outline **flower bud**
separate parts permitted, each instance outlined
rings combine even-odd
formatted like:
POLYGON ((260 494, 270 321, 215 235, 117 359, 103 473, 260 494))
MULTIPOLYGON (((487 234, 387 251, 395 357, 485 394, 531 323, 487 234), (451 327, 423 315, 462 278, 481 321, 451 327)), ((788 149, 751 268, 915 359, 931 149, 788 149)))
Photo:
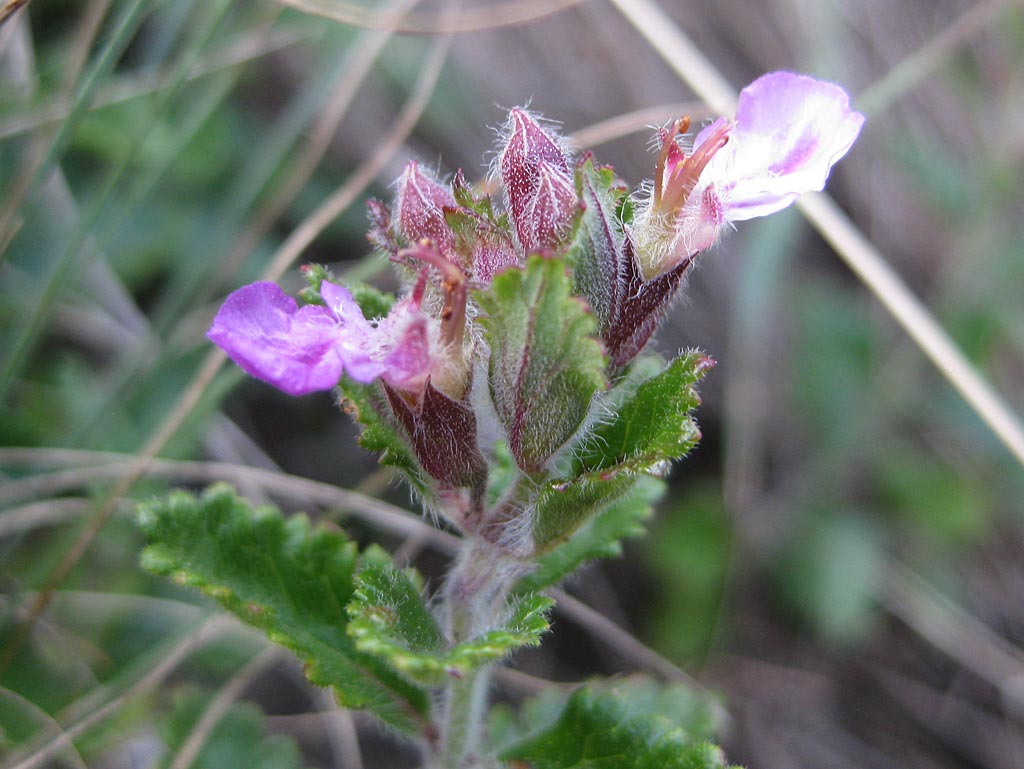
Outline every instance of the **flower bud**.
POLYGON ((505 188, 506 203, 519 243, 525 254, 556 248, 562 245, 579 205, 579 201, 568 159, 559 142, 558 138, 547 131, 528 113, 520 109, 513 109, 510 114, 506 129, 507 138, 499 159, 500 175, 505 188))
POLYGON ((454 207, 456 203, 450 189, 422 171, 416 161, 409 161, 399 181, 394 207, 394 222, 400 235, 412 243, 427 239, 433 242, 441 253, 450 258, 454 237, 445 219, 444 208, 454 207))

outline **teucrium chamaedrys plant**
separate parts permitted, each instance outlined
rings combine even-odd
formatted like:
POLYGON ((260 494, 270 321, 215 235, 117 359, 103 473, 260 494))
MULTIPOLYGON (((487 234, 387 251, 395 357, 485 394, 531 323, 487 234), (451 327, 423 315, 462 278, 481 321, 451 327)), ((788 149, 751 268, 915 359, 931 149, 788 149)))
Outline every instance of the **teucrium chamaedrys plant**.
POLYGON ((636 535, 668 467, 700 438, 690 414, 699 401, 694 388, 713 361, 690 351, 667 363, 643 351, 697 254, 712 245, 728 223, 779 211, 806 191, 822 189, 832 165, 848 151, 864 122, 838 86, 782 71, 762 77, 742 91, 735 119, 721 119, 698 132, 688 152, 680 138, 690 126, 685 118, 661 130, 655 180, 634 196, 588 154, 574 161, 556 132, 522 109, 511 110, 494 169, 503 189, 503 210, 469 188, 461 173, 445 185, 411 161, 400 178, 394 204, 371 203, 371 241, 394 262, 406 285, 398 301, 364 286, 342 287, 323 268, 308 267, 302 307, 271 283, 254 283, 228 296, 208 334, 242 369, 294 396, 330 389, 363 425, 362 444, 403 473, 422 505, 462 535, 462 544, 438 596, 427 596, 418 574, 396 569, 382 550, 359 551, 337 531, 310 527, 305 518, 252 507, 222 486, 197 499, 181 493, 144 507, 141 520, 152 542, 143 557, 147 567, 201 588, 302 658, 313 683, 332 687, 342 705, 371 710, 392 728, 420 744, 431 767, 522 766, 716 766, 723 760, 693 720, 674 725, 650 696, 594 684, 583 688, 538 723, 484 729, 488 666, 519 646, 539 643, 551 603, 541 592, 588 560, 616 553, 620 538, 636 535))

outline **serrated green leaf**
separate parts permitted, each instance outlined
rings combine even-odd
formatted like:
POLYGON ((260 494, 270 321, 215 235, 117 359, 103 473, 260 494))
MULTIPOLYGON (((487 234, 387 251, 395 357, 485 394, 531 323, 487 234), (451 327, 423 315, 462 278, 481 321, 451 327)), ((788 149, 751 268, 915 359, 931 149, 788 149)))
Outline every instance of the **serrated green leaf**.
POLYGON ((416 494, 429 502, 434 496, 431 485, 408 445, 398 431, 397 425, 393 426, 390 419, 383 416, 389 408, 377 384, 363 385, 345 377, 338 387, 344 399, 344 407, 362 426, 359 442, 361 446, 369 451, 380 452, 379 461, 381 465, 395 468, 401 472, 416 494))
POLYGON ((701 436, 689 414, 699 401, 694 385, 710 365, 710 359, 692 351, 679 357, 659 373, 644 379, 653 364, 645 360, 638 361, 628 376, 607 395, 605 404, 615 415, 594 429, 573 459, 570 479, 549 482, 541 487, 534 501, 533 538, 537 552, 545 552, 566 539, 586 521, 626 495, 641 476, 663 474, 670 461, 684 455, 701 436))
POLYGON ((633 474, 623 473, 606 476, 600 472, 579 476, 571 481, 546 483, 535 498, 535 510, 532 530, 535 552, 544 553, 565 540, 585 522, 627 494, 638 483, 639 477, 633 474))
POLYGON ((424 730, 429 719, 430 702, 426 692, 405 680, 375 657, 358 651, 346 632, 348 618, 345 608, 354 595, 353 576, 359 561, 356 546, 341 533, 324 528, 312 529, 306 516, 294 515, 286 519, 272 507, 253 508, 225 485, 217 485, 198 498, 182 491, 140 507, 140 524, 151 542, 141 557, 145 568, 206 592, 241 619, 265 631, 271 640, 292 650, 304 663, 307 675, 314 684, 333 687, 340 703, 347 707, 369 709, 398 730, 410 733, 424 730))
POLYGON ((507 619, 498 627, 482 635, 449 647, 445 646, 443 636, 411 575, 391 567, 373 567, 359 572, 354 600, 347 607, 350 617, 349 632, 360 651, 376 655, 414 681, 434 685, 441 684, 449 676, 462 677, 475 669, 499 659, 521 646, 538 644, 541 636, 548 628, 546 613, 553 603, 550 599, 536 595, 527 595, 513 603, 507 619))
POLYGON ((593 336, 596 322, 579 299, 570 294, 571 279, 562 260, 531 256, 525 269, 508 269, 495 277, 489 290, 477 293, 477 300, 488 316, 481 318, 491 348, 490 369, 491 393, 500 419, 506 431, 509 447, 519 466, 529 473, 538 473, 549 458, 573 436, 587 414, 594 393, 605 387, 603 348, 593 336))
POLYGON ((475 638, 459 643, 449 650, 447 656, 452 665, 460 671, 467 671, 500 659, 521 646, 538 646, 541 637, 549 628, 547 613, 554 604, 552 599, 538 595, 526 595, 513 602, 508 618, 497 628, 475 638))
POLYGON ((348 630, 358 650, 386 659, 393 667, 414 680, 434 683, 442 672, 434 663, 443 651, 444 642, 443 635, 410 573, 400 571, 392 566, 375 564, 360 571, 356 578, 354 597, 347 607, 350 620, 348 630))
POLYGON ((701 402, 694 386, 714 363, 706 356, 693 350, 673 360, 662 372, 639 385, 634 393, 618 407, 613 419, 596 428, 578 456, 580 469, 589 472, 614 470, 618 472, 650 472, 665 462, 680 458, 692 448, 700 438, 700 433, 690 413, 701 402))
MULTIPOLYGON (((612 681, 598 681, 588 684, 587 688, 592 696, 610 696, 623 706, 624 717, 644 719, 654 716, 661 718, 670 726, 681 729, 691 741, 712 740, 723 724, 725 713, 718 698, 680 684, 662 684, 645 675, 632 675, 612 681)), ((493 750, 498 753, 511 749, 514 744, 528 741, 551 729, 561 716, 572 693, 565 690, 552 688, 528 699, 515 710, 497 704, 488 716, 488 738, 493 750)))
POLYGON ((659 479, 643 477, 620 499, 598 514, 572 536, 540 557, 535 571, 520 580, 516 587, 517 592, 535 592, 554 584, 587 562, 595 559, 621 556, 621 540, 640 536, 645 532, 643 523, 651 514, 653 504, 664 494, 665 484, 659 479))
POLYGON ((658 712, 643 712, 618 688, 584 687, 571 696, 557 721, 536 734, 503 750, 499 758, 508 761, 524 761, 534 769, 688 769, 723 769, 725 762, 721 750, 710 743, 698 741, 671 719, 658 712))

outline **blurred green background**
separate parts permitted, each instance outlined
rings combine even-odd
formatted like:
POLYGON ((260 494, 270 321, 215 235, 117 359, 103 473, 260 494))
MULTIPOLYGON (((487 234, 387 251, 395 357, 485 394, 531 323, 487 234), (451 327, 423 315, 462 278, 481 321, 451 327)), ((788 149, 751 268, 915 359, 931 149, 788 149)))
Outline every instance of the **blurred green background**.
MULTIPOLYGON (((0 26, 0 762, 6 768, 34 755, 46 766, 356 766, 411 767, 416 760, 359 717, 336 713, 289 662, 192 594, 141 573, 131 502, 175 485, 198 487, 225 474, 223 462, 291 474, 408 503, 408 497, 354 442, 355 430, 325 395, 293 400, 227 367, 196 383, 211 350, 203 335, 222 296, 290 255, 284 286, 299 288, 298 265, 312 260, 393 289, 392 277, 365 240, 365 197, 383 196, 410 156, 442 171, 483 179, 505 109, 526 103, 573 134, 619 116, 629 130, 583 134, 582 144, 634 186, 653 172, 649 125, 686 113, 710 116, 618 10, 602 0, 540 4, 515 0, 467 0, 455 17, 426 0, 399 26, 371 2, 321 2, 341 19, 330 20, 269 0, 33 0, 0 26), (117 488, 186 395, 195 396, 180 424, 126 494, 117 488), (227 709, 216 726, 197 724, 211 698, 227 709), (312 230, 309 221, 332 198, 338 207, 312 230), (448 21, 461 29, 450 40, 436 31, 448 21)), ((699 346, 720 362, 702 387, 702 444, 676 468, 648 538, 630 543, 625 558, 589 568, 568 589, 722 695, 730 715, 721 739, 730 759, 754 767, 1021 767, 1024 761, 1024 471, 795 210, 743 225, 704 256, 653 345, 666 353, 699 346)), ((862 136, 829 180, 831 193, 1009 403, 1024 409, 1024 14, 1021 3, 955 0, 719 0, 715 3, 663 0, 660 4, 736 87, 774 69, 794 69, 842 83, 869 118, 862 136)), ((595 629, 558 614, 548 643, 511 660, 526 675, 501 677, 498 697, 516 701, 546 679, 565 682, 645 667, 595 629)), ((320 508, 259 479, 237 476, 247 496, 345 520, 344 508, 320 508)), ((441 558, 406 544, 402 554, 437 575, 441 558)), ((344 522, 363 540, 382 536, 366 523, 344 522)))

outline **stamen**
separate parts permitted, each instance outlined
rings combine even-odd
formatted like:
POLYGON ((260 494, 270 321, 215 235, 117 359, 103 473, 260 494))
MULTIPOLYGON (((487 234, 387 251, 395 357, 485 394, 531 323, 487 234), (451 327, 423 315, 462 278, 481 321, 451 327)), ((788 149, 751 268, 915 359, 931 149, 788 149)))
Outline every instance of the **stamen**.
POLYGON ((669 182, 667 197, 663 198, 660 208, 666 212, 678 210, 685 202, 696 186, 703 171, 714 155, 729 142, 730 122, 723 122, 693 153, 677 166, 669 182))
POLYGON ((683 116, 672 123, 668 130, 664 134, 660 154, 656 165, 654 197, 655 206, 659 206, 662 197, 663 187, 663 179, 669 153, 678 135, 685 134, 691 123, 690 116, 683 116))

